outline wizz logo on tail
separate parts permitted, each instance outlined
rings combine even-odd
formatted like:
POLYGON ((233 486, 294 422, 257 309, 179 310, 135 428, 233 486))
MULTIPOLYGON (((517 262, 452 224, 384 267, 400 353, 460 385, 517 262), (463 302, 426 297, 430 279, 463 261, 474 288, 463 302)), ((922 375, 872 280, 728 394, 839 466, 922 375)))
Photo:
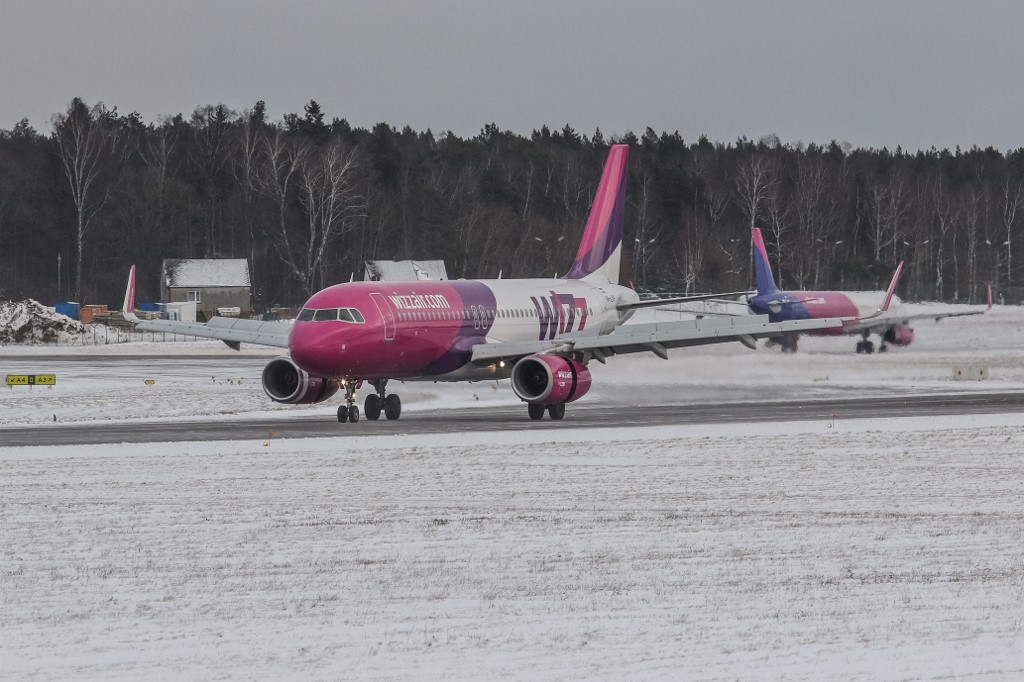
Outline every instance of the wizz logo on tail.
POLYGON ((569 294, 559 294, 550 290, 550 298, 544 297, 530 297, 537 311, 540 327, 538 340, 553 340, 556 334, 572 333, 578 318, 579 324, 576 331, 583 331, 588 317, 586 298, 576 298, 569 294))

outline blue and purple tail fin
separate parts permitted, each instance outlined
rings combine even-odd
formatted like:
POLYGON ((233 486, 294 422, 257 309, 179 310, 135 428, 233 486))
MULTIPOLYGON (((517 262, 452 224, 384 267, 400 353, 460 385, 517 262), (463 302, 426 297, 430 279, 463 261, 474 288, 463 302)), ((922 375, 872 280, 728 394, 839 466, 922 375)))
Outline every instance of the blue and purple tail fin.
POLYGON ((575 260, 565 278, 616 284, 619 280, 621 246, 623 233, 628 145, 620 144, 611 147, 575 260))
POLYGON ((779 291, 774 279, 767 253, 760 229, 756 227, 752 227, 752 235, 754 250, 754 260, 757 294, 760 295, 779 291))

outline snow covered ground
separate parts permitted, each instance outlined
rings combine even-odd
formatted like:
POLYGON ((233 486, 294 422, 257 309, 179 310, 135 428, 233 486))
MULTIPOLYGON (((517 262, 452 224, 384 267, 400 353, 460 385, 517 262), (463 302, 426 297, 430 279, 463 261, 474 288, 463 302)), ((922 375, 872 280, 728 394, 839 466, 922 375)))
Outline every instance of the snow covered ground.
POLYGON ((576 430, 413 438, 339 437, 335 439, 62 448, 1 448, 0 677, 15 679, 724 679, 1019 679, 1024 673, 1024 459, 1024 417, 1012 416, 849 422, 666 428, 595 433, 576 430))
MULTIPOLYGON (((0 679, 807 679, 1022 679, 1024 670, 1024 414, 947 417, 582 430, 567 422, 556 430, 380 437, 369 429, 341 430, 335 439, 19 448, 0 446, 0 679)), ((1024 312, 999 307, 986 316, 919 324, 915 345, 883 356, 856 356, 852 339, 803 339, 797 356, 733 345, 676 352, 671 360, 629 356, 595 369, 595 399, 631 403, 735 399, 1024 389, 1024 312), (989 368, 985 382, 955 382, 952 368, 970 364, 989 368)), ((0 389, 0 424, 30 424, 56 413, 61 420, 111 420, 149 416, 225 418, 272 409, 256 383, 266 354, 202 356, 217 347, 189 344, 190 358, 154 366, 125 357, 138 349, 118 346, 115 358, 68 356, 52 389, 0 389)), ((400 389, 409 410, 514 401, 507 386, 409 384, 400 389)), ((31 350, 0 348, 0 373, 54 363, 52 349, 31 350)))

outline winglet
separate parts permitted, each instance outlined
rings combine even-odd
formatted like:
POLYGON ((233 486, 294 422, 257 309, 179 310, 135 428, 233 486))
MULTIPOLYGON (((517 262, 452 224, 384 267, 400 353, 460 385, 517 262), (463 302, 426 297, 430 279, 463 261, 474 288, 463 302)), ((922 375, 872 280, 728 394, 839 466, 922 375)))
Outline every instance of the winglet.
POLYGON ((578 250, 575 261, 564 278, 618 284, 625 208, 626 172, 629 145, 619 144, 611 147, 578 250))
POLYGON ((904 263, 904 261, 900 261, 895 271, 891 282, 887 290, 883 304, 872 314, 858 319, 863 320, 873 319, 888 311, 890 304, 899 281, 904 263))
POLYGON ((138 321, 137 317, 134 313, 135 305, 136 273, 136 266, 134 263, 130 269, 122 309, 122 315, 127 320, 138 321))
POLYGON ((886 297, 882 306, 879 312, 886 312, 888 309, 895 290, 898 284, 904 263, 904 261, 900 261, 894 274, 892 280, 886 293, 886 297))
POLYGON ((752 227, 752 236, 754 248, 754 260, 757 294, 760 295, 777 292, 778 288, 775 282, 760 228, 752 227))

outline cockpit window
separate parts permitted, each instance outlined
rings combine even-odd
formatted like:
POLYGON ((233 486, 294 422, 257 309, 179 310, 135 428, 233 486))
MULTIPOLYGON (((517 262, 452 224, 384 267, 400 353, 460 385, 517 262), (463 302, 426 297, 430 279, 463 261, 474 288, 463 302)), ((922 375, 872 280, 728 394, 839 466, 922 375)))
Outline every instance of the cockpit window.
POLYGON ((321 321, 333 321, 338 319, 338 309, 322 309, 316 311, 313 319, 318 322, 321 321))
POLYGON ((297 319, 304 322, 313 321, 317 322, 326 321, 340 321, 359 324, 365 324, 365 319, 358 309, 350 308, 314 309, 305 308, 300 311, 297 319))

